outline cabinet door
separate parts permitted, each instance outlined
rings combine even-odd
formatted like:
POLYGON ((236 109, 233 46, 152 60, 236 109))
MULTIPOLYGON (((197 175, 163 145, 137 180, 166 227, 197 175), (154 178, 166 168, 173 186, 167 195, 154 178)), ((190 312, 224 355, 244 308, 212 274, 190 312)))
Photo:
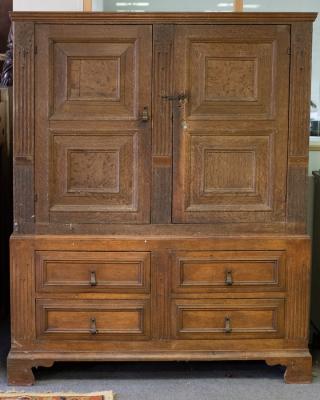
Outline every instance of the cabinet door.
POLYGON ((187 99, 176 103, 174 119, 174 174, 173 219, 175 223, 188 222, 261 222, 284 221, 285 215, 287 162, 290 31, 288 26, 249 26, 232 25, 226 26, 181 26, 176 29, 175 42, 175 67, 174 71, 175 93, 186 95, 187 99))
POLYGON ((36 192, 37 196, 36 223, 148 223, 150 219, 151 123, 149 114, 151 105, 152 26, 139 26, 41 25, 36 27, 36 37, 37 51, 35 71, 36 85, 36 157, 36 192))

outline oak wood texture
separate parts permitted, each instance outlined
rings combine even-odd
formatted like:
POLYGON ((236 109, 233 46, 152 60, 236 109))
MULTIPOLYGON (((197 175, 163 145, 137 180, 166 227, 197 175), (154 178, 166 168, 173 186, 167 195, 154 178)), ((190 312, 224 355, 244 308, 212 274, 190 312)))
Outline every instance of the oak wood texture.
POLYGON ((35 215, 34 167, 34 127, 35 127, 34 114, 34 22, 26 22, 13 26, 14 42, 14 73, 13 118, 13 124, 15 133, 13 143, 13 167, 14 171, 13 178, 14 208, 14 230, 19 231, 23 228, 24 224, 34 223, 35 215))
MULTIPOLYGON (((309 253, 310 241, 307 236, 271 236, 255 235, 220 237, 208 236, 198 239, 177 239, 146 237, 123 238, 115 236, 84 236, 16 235, 11 238, 12 270, 12 346, 9 358, 9 382, 14 382, 22 372, 18 369, 15 379, 15 363, 10 367, 10 361, 20 359, 23 367, 26 354, 32 355, 31 365, 45 361, 97 359, 105 360, 128 359, 133 360, 190 359, 232 359, 251 352, 249 357, 254 359, 285 358, 289 360, 293 353, 298 351, 306 360, 310 357, 307 351, 308 334, 306 316, 310 307, 306 300, 310 284, 309 269, 309 253), (99 253, 101 260, 112 260, 116 251, 118 259, 142 259, 141 255, 152 254, 151 260, 150 279, 153 284, 150 292, 133 293, 124 288, 118 291, 103 290, 96 284, 83 291, 68 290, 44 291, 36 285, 34 271, 40 254, 50 260, 55 253, 55 259, 69 260, 72 252, 77 262, 74 266, 77 270, 81 256, 86 264, 89 259, 96 260, 99 253), (204 254, 207 259, 224 261, 230 264, 230 256, 236 252, 233 258, 257 262, 257 257, 266 264, 279 260, 286 272, 283 286, 272 292, 267 284, 259 286, 259 290, 251 291, 245 286, 230 285, 226 282, 224 287, 195 289, 187 292, 177 292, 170 282, 174 282, 176 274, 176 258, 176 254, 190 255, 189 260, 204 254), (295 285, 297 289, 291 289, 292 281, 304 275, 305 279, 295 285), (229 318, 229 327, 225 322, 229 318), (20 313, 25 312, 25 319, 20 313)), ((31 383, 31 379, 27 377, 25 383, 31 383)))
POLYGON ((94 289, 112 292, 117 292, 150 293, 150 253, 146 252, 127 253, 123 252, 99 252, 95 253, 91 252, 50 252, 40 251, 36 253, 36 274, 37 290, 44 293, 62 291, 67 293, 94 289))
POLYGON ((266 363, 271 366, 278 365, 282 365, 286 367, 286 371, 284 377, 286 383, 304 384, 312 382, 312 357, 303 357, 301 358, 292 358, 288 359, 286 358, 280 359, 282 358, 274 359, 266 359, 266 363))
POLYGON ((177 27, 176 32, 175 61, 175 93, 187 93, 188 100, 180 105, 180 112, 175 113, 174 166, 173 222, 236 222, 247 221, 264 222, 285 220, 287 161, 283 154, 287 153, 289 82, 289 69, 290 57, 287 52, 290 45, 290 31, 288 26, 247 27, 220 26, 200 27, 177 27))
POLYGON ((308 158, 304 156, 309 153, 309 136, 300 134, 304 130, 309 131, 310 98, 311 82, 311 75, 307 73, 302 83, 301 79, 305 72, 311 70, 312 38, 312 27, 306 23, 299 23, 292 25, 291 38, 291 75, 296 76, 296 79, 291 80, 290 91, 289 130, 288 176, 287 179, 287 222, 294 221, 297 225, 297 230, 302 229, 306 226, 307 212, 307 192, 297 189, 307 184, 308 158))
POLYGON ((15 164, 15 231, 11 243, 12 348, 8 360, 8 381, 12 384, 33 384, 31 368, 39 365, 50 366, 54 361, 171 360, 259 359, 287 367, 286 382, 308 382, 311 378, 308 330, 310 272, 310 238, 306 235, 305 214, 308 109, 310 84, 311 26, 316 14, 284 13, 162 13, 158 14, 58 13, 13 13, 15 36, 15 164))
POLYGON ((284 299, 270 300, 250 300, 238 300, 221 299, 217 301, 212 299, 191 300, 179 299, 172 303, 172 317, 173 321, 172 332, 173 337, 180 339, 216 339, 220 338, 226 340, 240 338, 246 339, 255 338, 279 338, 284 337, 284 299))
POLYGON ((276 24, 300 22, 312 22, 317 18, 317 13, 307 12, 252 12, 248 13, 210 12, 206 13, 200 12, 189 12, 185 13, 181 12, 145 13, 129 13, 79 12, 12 12, 10 14, 12 21, 31 21, 51 24, 62 23, 66 21, 69 23, 106 24, 130 24, 145 23, 149 24, 158 23, 166 23, 183 24, 187 23, 198 24, 223 24, 227 23, 248 24, 276 24))
POLYGON ((118 341, 125 340, 147 340, 150 336, 150 309, 148 300, 129 300, 108 301, 104 300, 100 302, 96 301, 53 300, 39 299, 36 303, 37 339, 62 340, 114 340, 118 341))
POLYGON ((136 27, 84 26, 52 26, 42 25, 36 27, 37 56, 35 65, 36 75, 35 85, 36 95, 36 126, 35 189, 37 197, 35 218, 38 222, 101 223, 124 222, 150 223, 151 143, 151 121, 142 122, 141 115, 145 107, 151 112, 151 77, 152 35, 150 26, 136 27), (68 128, 63 122, 70 121, 68 128), (81 129, 76 122, 81 121, 81 129))
POLYGON ((265 252, 260 251, 256 252, 252 251, 248 252, 243 251, 223 252, 180 251, 172 254, 172 262, 174 270, 173 274, 172 290, 177 293, 201 292, 205 289, 207 291, 228 290, 231 286, 233 291, 239 290, 243 291, 247 290, 251 292, 257 290, 262 290, 281 291, 285 287, 286 271, 286 256, 285 252, 275 252, 271 251, 265 252))

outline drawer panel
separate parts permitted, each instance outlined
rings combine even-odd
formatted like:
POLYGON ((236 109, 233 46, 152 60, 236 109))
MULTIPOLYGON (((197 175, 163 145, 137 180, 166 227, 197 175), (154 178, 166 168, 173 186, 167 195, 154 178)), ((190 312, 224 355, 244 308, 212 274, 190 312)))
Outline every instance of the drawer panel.
POLYGON ((150 304, 148 300, 112 301, 99 301, 53 300, 37 300, 37 338, 49 338, 58 340, 63 339, 71 339, 69 340, 84 339, 92 340, 99 339, 122 340, 131 340, 148 339, 150 336, 150 304))
POLYGON ((242 299, 238 300, 222 299, 217 300, 175 300, 172 305, 173 336, 182 339, 210 339, 217 338, 221 339, 236 338, 280 338, 284 336, 284 299, 242 299))
POLYGON ((123 292, 150 293, 150 253, 146 252, 78 252, 68 251, 64 252, 54 251, 36 251, 36 284, 38 292, 64 292, 91 291, 95 292, 101 290, 111 292, 123 292))
POLYGON ((185 292, 206 292, 230 289, 237 291, 242 290, 285 290, 285 279, 286 259, 284 251, 186 251, 181 251, 173 253, 173 291, 178 293, 185 292))

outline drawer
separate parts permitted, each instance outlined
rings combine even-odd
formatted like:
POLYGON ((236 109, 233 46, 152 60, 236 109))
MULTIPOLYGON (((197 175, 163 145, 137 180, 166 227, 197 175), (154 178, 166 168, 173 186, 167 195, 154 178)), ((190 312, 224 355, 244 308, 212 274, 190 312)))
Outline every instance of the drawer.
POLYGON ((98 301, 88 300, 84 301, 72 300, 49 300, 41 299, 36 302, 37 337, 41 339, 64 340, 97 340, 101 339, 106 340, 145 340, 150 338, 150 304, 149 300, 136 300, 98 301))
POLYGON ((180 251, 173 254, 172 258, 173 292, 179 293, 188 292, 207 292, 220 290, 249 291, 257 290, 262 291, 280 291, 285 289, 286 261, 286 255, 285 251, 180 251))
POLYGON ((150 253, 146 252, 88 252, 66 251, 62 252, 58 251, 36 251, 36 286, 38 292, 68 292, 91 291, 96 292, 102 290, 106 292, 119 292, 150 293, 150 253))
POLYGON ((242 299, 232 300, 228 299, 210 300, 184 300, 173 300, 172 307, 173 336, 179 339, 207 339, 254 338, 258 339, 267 338, 282 338, 284 335, 284 299, 242 299))

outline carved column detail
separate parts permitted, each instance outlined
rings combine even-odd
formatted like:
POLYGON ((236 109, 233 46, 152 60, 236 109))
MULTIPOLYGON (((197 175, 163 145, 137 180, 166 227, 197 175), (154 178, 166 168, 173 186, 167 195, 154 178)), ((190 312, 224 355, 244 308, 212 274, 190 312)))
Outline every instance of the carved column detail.
POLYGON ((307 133, 309 130, 310 96, 311 90, 311 78, 310 74, 311 66, 311 56, 312 50, 311 45, 312 27, 310 23, 298 22, 292 25, 291 50, 291 69, 290 73, 291 79, 290 89, 291 97, 289 121, 289 151, 288 182, 287 221, 296 224, 296 233, 304 233, 306 230, 306 223, 307 201, 305 191, 300 189, 306 187, 307 171, 307 166, 302 163, 299 165, 291 162, 291 156, 307 156, 309 149, 309 139, 307 133))
POLYGON ((171 156, 172 152, 172 102, 162 98, 166 95, 172 95, 172 53, 173 49, 172 34, 172 27, 157 26, 155 31, 156 37, 154 47, 154 71, 155 75, 154 86, 154 121, 153 130, 153 156, 171 156))
POLYGON ((153 188, 152 192, 157 194, 152 201, 152 223, 171 223, 171 202, 172 180, 172 106, 172 102, 162 97, 172 95, 173 85, 173 43, 174 27, 169 25, 155 25, 154 30, 155 39, 154 42, 154 78, 153 94, 154 92, 153 115, 152 152, 153 156, 153 188))
POLYGON ((12 320, 11 318, 12 330, 12 349, 20 349, 24 342, 29 342, 35 338, 34 315, 34 298, 33 294, 34 286, 32 276, 32 268, 33 262, 32 251, 32 247, 29 242, 13 238, 11 242, 11 289, 13 294, 11 302, 12 320))
POLYGON ((170 293, 171 291, 170 280, 171 258, 167 252, 158 251, 153 253, 152 264, 154 266, 153 283, 154 290, 153 303, 153 309, 158 311, 153 313, 153 323, 155 335, 158 340, 170 340, 170 327, 171 329, 170 321, 170 300, 171 298, 170 293))
MULTIPOLYGON (((22 231, 22 224, 29 224, 34 222, 34 52, 34 24, 15 22, 14 27, 14 121, 15 136, 14 147, 14 177, 15 231, 22 231), (28 191, 27 196, 25 191, 28 191)), ((23 230, 26 234, 29 230, 23 230)))
POLYGON ((288 292, 287 311, 287 339, 302 340, 307 343, 308 337, 309 315, 309 299, 308 295, 310 284, 310 266, 311 262, 310 257, 310 241, 306 239, 295 243, 291 243, 290 246, 291 251, 288 252, 287 269, 287 288, 288 292))

